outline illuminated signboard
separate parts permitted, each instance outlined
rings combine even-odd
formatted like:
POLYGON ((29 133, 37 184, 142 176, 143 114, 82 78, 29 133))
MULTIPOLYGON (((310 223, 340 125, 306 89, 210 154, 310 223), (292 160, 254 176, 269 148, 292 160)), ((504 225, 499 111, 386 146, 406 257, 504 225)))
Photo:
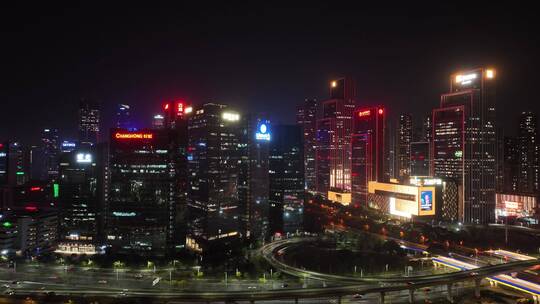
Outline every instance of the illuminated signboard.
POLYGON ((30 191, 41 191, 42 189, 42 188, 38 186, 36 187, 32 187, 31 186, 30 191))
POLYGON ((239 121, 240 117, 241 116, 237 113, 231 112, 224 112, 222 113, 222 117, 224 120, 231 121, 239 121))
POLYGON ((461 158, 463 155, 463 151, 459 150, 454 152, 454 156, 457 158, 461 158))
POLYGON ((267 123, 261 123, 258 128, 258 132, 256 132, 256 139, 258 140, 265 141, 269 141, 271 140, 271 136, 269 128, 267 123))
POLYGON ((70 152, 76 149, 77 144, 75 142, 69 141, 63 141, 61 144, 61 150, 64 152, 70 152))
POLYGON ((371 115, 371 111, 370 110, 366 110, 364 111, 359 111, 358 114, 359 117, 364 117, 369 116, 371 115))
POLYGON ((432 211, 433 209, 433 192, 431 191, 421 191, 421 202, 420 207, 421 211, 432 211))
POLYGON ((132 217, 136 216, 136 213, 134 212, 113 212, 113 215, 119 217, 132 217))
POLYGON ((53 196, 54 198, 58 198, 59 196, 59 185, 58 183, 54 183, 53 186, 53 196))
POLYGON ((5 157, 8 155, 4 152, 0 152, 0 157, 5 157))
POLYGON ((91 163, 92 161, 92 155, 88 153, 78 153, 76 156, 76 162, 79 163, 91 163))
POLYGON ((456 74, 455 81, 455 82, 460 84, 463 85, 471 84, 473 80, 474 80, 477 78, 477 74, 475 73, 470 73, 472 74, 468 74, 462 75, 463 74, 457 75, 456 74))
POLYGON ((114 136, 117 139, 153 139, 153 134, 151 133, 128 133, 116 132, 114 136))
POLYGON ((193 110, 194 109, 190 106, 191 107, 186 107, 184 111, 185 114, 188 114, 192 112, 193 110))
POLYGON ((67 148, 72 148, 76 147, 76 143, 74 142, 67 141, 63 141, 61 145, 62 147, 67 148))
POLYGON ((176 105, 177 111, 177 115, 180 116, 184 114, 184 103, 182 102, 177 102, 176 105))

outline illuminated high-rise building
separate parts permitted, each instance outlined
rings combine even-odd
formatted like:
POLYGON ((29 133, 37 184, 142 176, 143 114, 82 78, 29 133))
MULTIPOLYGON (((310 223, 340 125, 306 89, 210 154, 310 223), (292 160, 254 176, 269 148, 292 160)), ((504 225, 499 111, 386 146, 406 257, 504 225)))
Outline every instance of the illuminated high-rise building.
POLYGON ((241 140, 243 131, 240 113, 228 109, 224 104, 207 103, 194 109, 188 123, 188 132, 189 136, 187 153, 189 185, 188 190, 189 228, 186 246, 195 251, 202 252, 209 241, 222 240, 240 235, 239 182, 242 146, 241 140))
POLYGON ((271 234, 295 233, 301 230, 303 226, 304 204, 304 164, 303 157, 304 155, 302 141, 303 134, 301 126, 296 125, 280 125, 274 127, 273 131, 274 137, 270 144, 269 171, 269 180, 270 228, 271 234))
POLYGON ((9 143, 7 142, 0 142, 0 186, 8 183, 8 171, 9 161, 8 163, 9 157, 8 159, 9 143))
POLYGON ((331 200, 344 204, 350 204, 351 178, 351 135, 353 124, 353 114, 355 106, 356 91, 355 82, 350 78, 341 78, 330 83, 330 99, 321 102, 317 122, 316 172, 316 190, 331 200))
POLYGON ((313 191, 316 191, 316 163, 315 159, 316 157, 317 135, 317 110, 319 104, 316 99, 305 99, 303 105, 298 108, 297 115, 297 123, 301 126, 303 131, 304 153, 305 175, 306 189, 313 191))
POLYGON ((80 101, 79 110, 78 123, 79 137, 79 141, 82 146, 91 146, 97 144, 99 139, 100 125, 100 112, 98 103, 84 99, 80 101))
POLYGON ((116 117, 116 127, 119 128, 129 129, 133 127, 130 120, 130 114, 131 108, 130 110, 130 105, 124 104, 118 104, 117 108, 116 117))
POLYGON ((41 180, 48 180, 56 178, 58 175, 58 161, 60 150, 60 146, 58 133, 58 129, 47 128, 43 130, 41 141, 41 145, 43 161, 41 180))
POLYGON ((442 95, 439 108, 433 110, 433 138, 432 157, 433 161, 432 172, 433 176, 452 180, 457 183, 460 195, 459 219, 469 223, 488 223, 494 221, 495 209, 496 161, 495 92, 495 70, 480 68, 474 70, 453 74, 450 78, 450 92, 442 95))
POLYGON ((11 186, 18 186, 23 185, 30 180, 31 174, 31 167, 32 163, 31 150, 27 147, 16 141, 8 142, 2 144, 8 147, 3 149, 7 151, 7 183, 11 186))
POLYGON ((397 160, 397 168, 398 178, 403 181, 407 180, 410 175, 411 144, 413 135, 413 125, 412 116, 409 114, 401 114, 399 117, 398 131, 397 136, 398 143, 397 160))
POLYGON ((164 120, 164 115, 160 114, 155 114, 152 119, 152 128, 155 129, 160 129, 164 128, 165 123, 164 120))
POLYGON ((519 191, 519 181, 520 173, 519 175, 520 163, 520 147, 518 143, 518 139, 514 137, 504 137, 503 147, 502 168, 503 173, 502 182, 502 189, 503 193, 515 193, 519 191))
POLYGON ((59 237, 61 241, 59 245, 59 250, 66 254, 95 254, 98 243, 98 217, 100 197, 98 180, 102 164, 97 163, 99 158, 96 152, 96 146, 91 149, 75 150, 70 152, 62 153, 60 160, 58 183, 54 185, 54 195, 58 197, 58 204, 60 212, 60 228, 59 237))
POLYGON ((241 159, 238 190, 240 215, 242 226, 242 230, 248 239, 262 241, 269 236, 269 206, 268 202, 269 190, 269 172, 268 168, 269 146, 274 136, 270 122, 260 116, 252 114, 242 116, 242 134, 240 147, 241 159))
POLYGON ((540 169, 539 164, 539 150, 538 135, 537 118, 535 114, 531 112, 523 112, 521 115, 519 125, 518 144, 519 164, 518 190, 522 193, 534 193, 538 192, 539 186, 540 169))
POLYGON ((352 138, 352 201, 355 206, 369 205, 368 198, 368 185, 370 181, 386 182, 388 179, 387 170, 385 137, 386 119, 386 110, 382 107, 358 108, 354 113, 354 126, 352 138))
POLYGON ((422 128, 421 141, 424 141, 431 142, 432 138, 432 131, 433 125, 432 120, 432 116, 431 114, 425 116, 423 121, 422 124, 422 128))
MULTIPOLYGON (((109 173, 110 178, 106 205, 104 209, 106 214, 105 229, 106 243, 110 245, 114 252, 127 253, 135 253, 141 255, 163 255, 167 253, 170 246, 169 242, 174 232, 174 215, 176 202, 174 193, 176 186, 174 178, 175 174, 175 162, 170 143, 170 134, 164 130, 154 130, 142 129, 138 131, 131 131, 123 129, 111 129, 109 152, 109 173)), ((89 158, 84 154, 83 159, 89 158)))
POLYGON ((430 176, 430 142, 411 142, 410 147, 410 176, 430 176))
POLYGON ((317 135, 317 112, 318 102, 314 99, 306 99, 303 105, 298 108, 297 115, 297 122, 302 128, 303 132, 304 154, 304 163, 305 175, 306 189, 312 191, 316 191, 316 182, 317 178, 316 167, 316 157, 317 135))

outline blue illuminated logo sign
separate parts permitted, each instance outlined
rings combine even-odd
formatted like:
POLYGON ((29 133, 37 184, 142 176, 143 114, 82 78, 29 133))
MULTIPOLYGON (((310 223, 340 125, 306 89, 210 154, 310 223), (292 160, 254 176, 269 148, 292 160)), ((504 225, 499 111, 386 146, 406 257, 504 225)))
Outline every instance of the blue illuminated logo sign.
POLYGON ((421 191, 421 203, 420 207, 421 211, 432 211, 433 207, 433 192, 431 191, 421 191))
POLYGON ((269 141, 271 140, 271 136, 269 128, 267 123, 262 123, 258 126, 258 130, 255 135, 255 136, 257 140, 265 141, 269 141))

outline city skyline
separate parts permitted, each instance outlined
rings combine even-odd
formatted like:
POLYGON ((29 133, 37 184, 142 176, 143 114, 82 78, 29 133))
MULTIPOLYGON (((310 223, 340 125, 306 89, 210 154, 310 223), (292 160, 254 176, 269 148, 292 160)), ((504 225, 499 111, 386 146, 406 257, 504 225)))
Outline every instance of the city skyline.
POLYGON ((59 8, 54 6, 8 7, 0 23, 3 32, 0 122, 0 303, 69 303, 160 303, 334 303, 540 303, 540 152, 539 131, 540 103, 536 102, 540 46, 533 13, 516 14, 505 6, 492 5, 480 11, 442 4, 428 14, 409 6, 397 16, 386 8, 384 15, 338 3, 318 4, 311 7, 226 4, 180 4, 176 7, 82 4, 59 8))

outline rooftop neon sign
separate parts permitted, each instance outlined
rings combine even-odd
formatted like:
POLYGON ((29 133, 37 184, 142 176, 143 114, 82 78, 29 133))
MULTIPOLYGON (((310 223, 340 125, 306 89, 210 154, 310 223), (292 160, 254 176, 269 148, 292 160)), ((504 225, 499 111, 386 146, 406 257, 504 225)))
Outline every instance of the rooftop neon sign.
POLYGON ((257 131, 255 135, 256 135, 256 139, 259 140, 270 141, 271 139, 271 135, 269 131, 268 125, 266 123, 262 123, 259 125, 258 132, 257 131))
POLYGON ((366 110, 364 111, 359 111, 358 114, 359 117, 364 117, 369 116, 371 115, 371 111, 370 110, 366 110))
POLYGON ((151 133, 126 133, 116 132, 114 136, 117 139, 153 139, 153 134, 151 133))

